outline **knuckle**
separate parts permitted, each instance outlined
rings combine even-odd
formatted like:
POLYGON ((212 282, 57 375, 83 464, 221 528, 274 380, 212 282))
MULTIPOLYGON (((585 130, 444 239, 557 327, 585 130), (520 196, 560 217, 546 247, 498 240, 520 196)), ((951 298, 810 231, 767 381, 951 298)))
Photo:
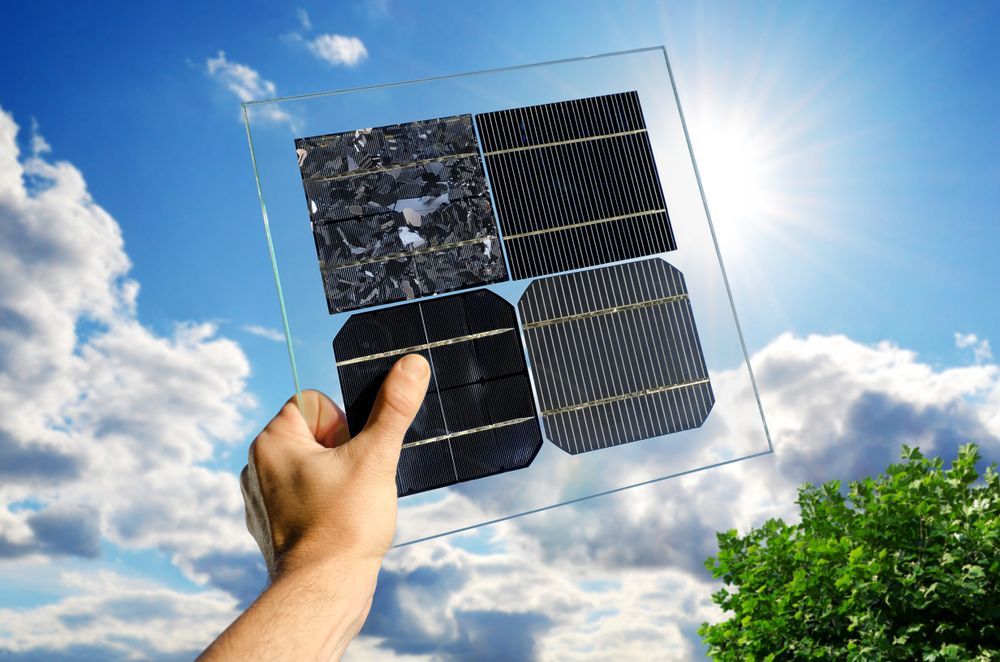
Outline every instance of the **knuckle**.
POLYGON ((413 416, 420 403, 417 397, 407 391, 400 389, 390 389, 384 394, 383 403, 388 413, 394 417, 409 419, 413 416))

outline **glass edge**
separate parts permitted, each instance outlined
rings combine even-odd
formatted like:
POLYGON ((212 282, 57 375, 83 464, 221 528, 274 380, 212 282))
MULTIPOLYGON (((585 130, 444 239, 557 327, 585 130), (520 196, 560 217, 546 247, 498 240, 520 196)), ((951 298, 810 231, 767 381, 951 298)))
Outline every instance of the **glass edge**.
POLYGON ((469 531, 476 529, 551 510, 641 487, 707 470, 716 468, 775 453, 769 444, 769 449, 714 463, 619 487, 606 490, 505 516, 492 519, 440 533, 394 544, 391 549, 396 549, 469 531))
POLYGON ((734 458, 540 507, 392 545, 394 549, 449 536, 558 508, 691 474, 771 454, 774 450, 771 436, 764 412, 756 379, 752 369, 748 349, 737 312, 702 180, 666 47, 661 45, 524 64, 341 89, 242 102, 241 106, 265 231, 279 303, 288 354, 291 363, 297 400, 301 409, 301 392, 290 330, 262 188, 257 167, 248 109, 253 106, 323 97, 444 80, 563 64, 586 60, 653 52, 658 50, 662 52, 668 76, 712 239, 747 369, 765 434, 768 449, 734 458))
POLYGON ((731 309, 749 377, 764 430, 769 452, 774 451, 771 435, 765 415, 756 378, 753 371, 746 342, 739 319, 729 280, 725 267, 702 180, 700 170, 698 166, 684 113, 666 47, 661 46, 666 68, 678 113, 700 196, 719 264, 722 278, 731 309))
POLYGON ((602 53, 531 63, 434 76, 335 90, 307 93, 242 102, 241 106, 245 109, 249 106, 262 105, 366 91, 396 87, 419 83, 424 83, 442 80, 527 69, 552 65, 565 64, 579 61, 635 54, 660 50, 665 51, 665 46, 655 46, 643 47, 621 51, 602 53))
POLYGON ((262 215, 265 234, 278 300, 287 350, 291 366, 296 400, 299 409, 304 412, 299 379, 290 329, 272 237, 258 169, 251 131, 251 127, 247 110, 247 102, 240 105, 242 113, 247 136, 255 182, 262 215))

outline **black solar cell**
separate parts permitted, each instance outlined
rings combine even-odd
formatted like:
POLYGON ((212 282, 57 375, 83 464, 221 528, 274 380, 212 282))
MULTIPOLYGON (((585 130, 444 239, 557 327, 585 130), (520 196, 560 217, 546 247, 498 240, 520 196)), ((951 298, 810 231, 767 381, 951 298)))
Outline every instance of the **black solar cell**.
POLYGON ((405 353, 416 351, 430 359, 433 377, 419 415, 404 439, 397 477, 397 490, 401 496, 528 466, 541 445, 541 435, 513 306, 491 292, 482 290, 353 315, 333 341, 350 430, 354 435, 364 427, 381 383, 394 362, 405 353))
POLYGON ((630 92, 599 97, 484 113, 476 117, 513 278, 522 279, 675 250, 676 246, 637 93, 630 92))

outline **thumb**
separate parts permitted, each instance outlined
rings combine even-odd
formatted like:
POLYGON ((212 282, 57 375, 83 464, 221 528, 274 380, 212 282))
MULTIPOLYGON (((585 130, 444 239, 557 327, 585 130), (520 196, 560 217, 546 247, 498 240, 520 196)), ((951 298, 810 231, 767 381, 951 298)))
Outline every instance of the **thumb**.
POLYGON ((365 428, 355 440, 363 440, 364 445, 376 446, 392 451, 394 458, 398 453, 404 436, 417 413, 426 395, 430 376, 430 367, 426 359, 416 354, 410 354, 397 361, 390 370, 382 385, 365 428))

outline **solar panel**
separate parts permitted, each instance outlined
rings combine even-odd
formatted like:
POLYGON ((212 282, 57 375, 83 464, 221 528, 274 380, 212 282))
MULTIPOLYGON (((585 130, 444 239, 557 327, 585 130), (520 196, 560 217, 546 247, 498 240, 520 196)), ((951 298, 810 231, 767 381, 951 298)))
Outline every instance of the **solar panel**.
POLYGON ((630 92, 478 114, 476 118, 513 279, 523 279, 675 250, 676 246, 637 92, 630 92))
POLYGON ((541 446, 542 439, 513 306, 487 290, 475 291, 352 315, 334 340, 334 348, 351 435, 357 434, 365 425, 382 381, 395 361, 407 353, 419 353, 430 361, 433 372, 426 396, 415 421, 404 438, 397 475, 398 494, 402 496, 528 466, 541 446))
POLYGON ((295 143, 328 305, 330 313, 414 298, 504 280, 507 276, 483 168, 470 114, 299 139, 295 143))
POLYGON ((519 303, 524 333, 548 439, 562 449, 574 455, 701 426, 715 402, 683 274, 663 260, 656 258, 536 280, 527 288, 519 303))

